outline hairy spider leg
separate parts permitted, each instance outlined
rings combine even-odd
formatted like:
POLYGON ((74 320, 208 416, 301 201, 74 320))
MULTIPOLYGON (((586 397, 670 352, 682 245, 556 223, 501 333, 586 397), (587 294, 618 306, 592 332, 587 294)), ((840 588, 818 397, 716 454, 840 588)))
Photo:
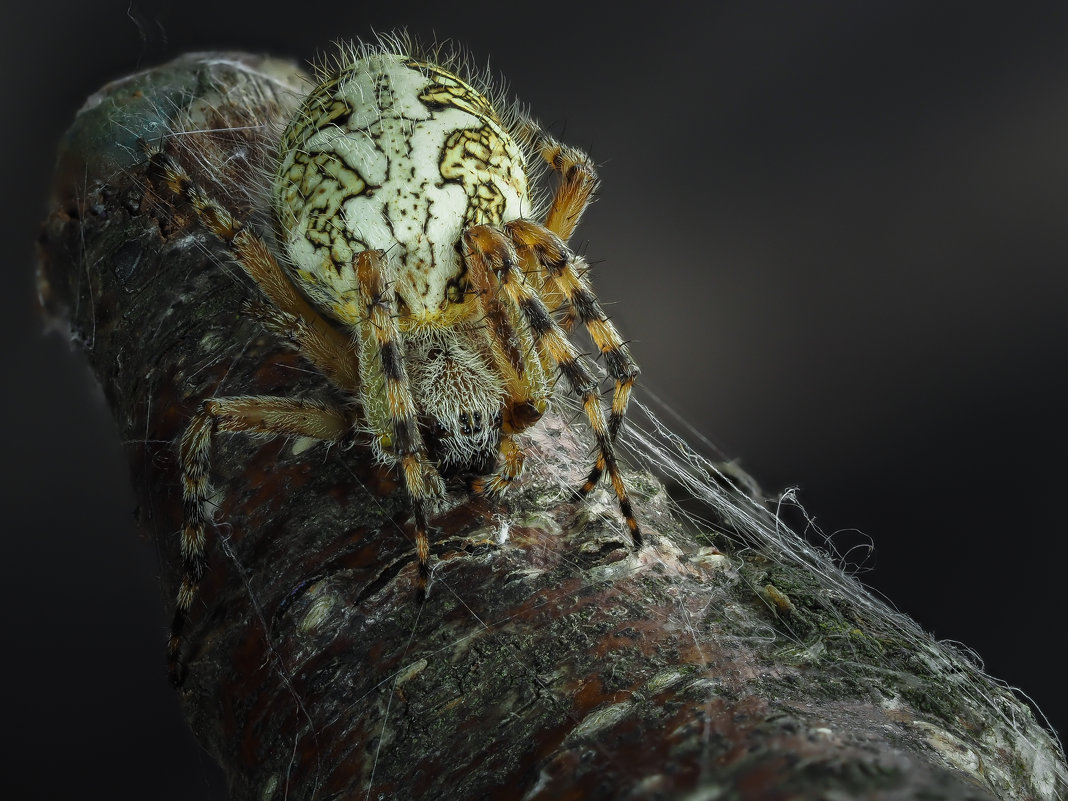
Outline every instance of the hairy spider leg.
POLYGON ((627 490, 619 470, 600 399, 598 383, 582 361, 578 353, 537 293, 528 285, 519 266, 519 256, 511 241, 501 232, 489 226, 474 226, 464 230, 463 239, 465 260, 476 270, 492 271, 497 277, 504 294, 512 305, 520 311, 530 330, 537 351, 558 366, 573 392, 579 397, 596 439, 598 448, 598 463, 603 462, 615 492, 621 512, 636 547, 642 544, 642 534, 635 518, 627 490))
POLYGON ((518 311, 514 304, 504 302, 501 285, 496 276, 490 272, 484 259, 467 260, 467 276, 475 296, 478 316, 483 322, 496 368, 505 380, 506 395, 501 414, 499 452, 503 459, 490 478, 478 477, 472 483, 472 492, 493 497, 502 494, 521 474, 526 455, 515 441, 515 436, 535 424, 547 410, 551 387, 549 374, 535 345, 528 326, 521 322, 518 311))
MULTIPOLYGON (((537 134, 538 151, 542 158, 559 178, 549 207, 545 216, 544 226, 559 236, 565 243, 569 240, 587 207, 592 203, 599 181, 590 158, 581 150, 562 144, 547 134, 539 130, 537 134)), ((555 311, 563 305, 563 312, 557 319, 566 332, 572 332, 576 319, 575 311, 563 295, 543 285, 542 294, 549 309, 555 311)))
POLYGON ((350 436, 354 423, 344 412, 317 401, 261 396, 237 396, 205 400, 182 435, 179 450, 185 518, 180 537, 180 548, 183 575, 180 583, 167 651, 170 679, 175 686, 181 686, 185 677, 185 662, 182 658, 182 635, 197 589, 206 569, 205 547, 206 531, 211 519, 207 511, 210 498, 209 478, 212 446, 215 435, 221 433, 239 433, 254 437, 302 436, 329 442, 343 442, 350 436))
POLYGON ((318 313, 299 292, 260 237, 243 228, 239 222, 197 184, 174 158, 160 149, 150 151, 150 173, 156 176, 175 194, 189 203, 197 217, 208 230, 228 245, 236 262, 260 289, 274 308, 261 305, 250 305, 249 310, 270 330, 281 335, 296 346, 304 356, 338 388, 351 394, 357 394, 359 387, 357 356, 347 337, 318 313))
MULTIPOLYGON (((347 441, 356 426, 352 416, 321 403, 264 396, 208 399, 185 430, 179 448, 185 514, 179 543, 183 570, 167 650, 171 681, 180 686, 186 671, 181 657, 182 633, 206 565, 204 549, 208 519, 207 511, 212 436, 217 432, 246 434, 255 437, 304 436, 330 442, 347 441)), ((234 217, 206 193, 170 155, 158 149, 150 152, 149 173, 190 205, 200 222, 228 246, 235 260, 272 304, 248 304, 246 309, 269 329, 288 339, 340 390, 355 394, 359 384, 357 357, 348 340, 312 308, 295 288, 261 238, 244 229, 234 217)))
POLYGON ((531 261, 545 282, 565 299, 586 328, 604 361, 609 374, 615 382, 612 406, 608 426, 610 437, 614 440, 625 416, 633 383, 640 371, 633 359, 628 348, 602 307, 585 276, 585 262, 568 248, 561 238, 545 227, 528 220, 518 219, 503 225, 504 234, 509 237, 526 264, 531 261))
MULTIPOLYGON (((571 251, 557 235, 534 222, 520 219, 503 225, 504 232, 514 244, 525 265, 530 264, 548 286, 564 298, 580 322, 585 326, 604 361, 609 375, 614 381, 613 397, 607 426, 609 439, 614 443, 626 414, 634 381, 640 372, 627 347, 596 297, 585 276, 586 271, 576 266, 586 264, 571 251)), ((579 493, 586 495, 596 486, 606 467, 603 454, 599 454, 596 463, 579 493)))
POLYGON ((355 260, 355 273, 359 302, 364 312, 357 324, 363 342, 373 343, 379 355, 387 402, 391 433, 377 432, 384 447, 396 457, 413 507, 415 522, 415 541, 418 573, 417 584, 417 597, 420 603, 425 599, 430 573, 429 567, 428 502, 444 493, 443 482, 435 467, 431 464, 417 424, 417 411, 405 365, 396 317, 395 296, 386 278, 387 263, 383 250, 367 250, 359 253, 355 260))
MULTIPOLYGON (((564 329, 570 331, 576 319, 584 324, 605 362, 606 367, 615 384, 608 425, 609 437, 614 443, 626 414, 634 381, 640 371, 625 344, 598 301, 585 275, 588 270, 584 261, 567 247, 567 243, 585 210, 591 203, 599 181, 590 158, 580 150, 563 144, 538 130, 540 155, 560 178, 544 224, 522 219, 507 222, 503 227, 527 265, 531 259, 548 297, 555 297, 555 302, 549 304, 550 310, 567 303, 566 318, 560 323, 564 329)), ((604 455, 599 453, 596 462, 579 493, 585 496, 595 488, 606 468, 604 455)))
POLYGON ((544 226, 561 238, 565 243, 569 241, 582 215, 591 203, 599 181, 589 156, 578 149, 562 144, 546 134, 540 133, 539 153, 549 166, 560 178, 547 214, 544 226))

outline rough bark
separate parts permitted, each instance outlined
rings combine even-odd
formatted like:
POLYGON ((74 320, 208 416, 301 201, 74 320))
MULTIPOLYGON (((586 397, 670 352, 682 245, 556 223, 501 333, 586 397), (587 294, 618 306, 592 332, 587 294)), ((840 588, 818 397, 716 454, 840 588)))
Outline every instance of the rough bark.
MULTIPOLYGON (((588 460, 589 442, 561 416, 548 416, 532 437, 528 474, 501 504, 468 498, 456 487, 456 506, 433 520, 435 576, 428 602, 414 603, 415 566, 408 506, 396 478, 359 447, 329 451, 230 437, 217 440, 213 479, 219 503, 209 562, 187 638, 190 670, 181 695, 193 730, 226 771, 234 799, 435 798, 564 799, 1055 799, 1068 792, 1060 749, 1019 700, 872 600, 831 565, 786 558, 718 513, 707 527, 678 514, 661 482, 648 472, 627 473, 650 545, 633 553, 606 492, 578 502, 563 492, 562 474, 578 483, 588 460)), ((174 442, 202 398, 241 394, 329 397, 330 390, 291 350, 240 314, 242 300, 256 295, 228 263, 224 248, 150 186, 139 139, 166 140, 207 188, 247 216, 281 119, 300 90, 300 74, 288 64, 240 54, 198 54, 106 86, 85 105, 61 146, 53 205, 41 236, 40 287, 45 313, 66 322, 100 380, 130 451, 134 485, 140 497, 138 521, 165 555, 164 593, 172 598, 178 568, 177 533, 183 515, 174 442)))

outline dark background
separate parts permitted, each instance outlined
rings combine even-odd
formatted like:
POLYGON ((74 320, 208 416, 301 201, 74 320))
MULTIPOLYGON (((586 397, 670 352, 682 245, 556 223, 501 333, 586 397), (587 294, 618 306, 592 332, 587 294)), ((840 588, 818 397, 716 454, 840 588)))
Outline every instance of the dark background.
POLYGON ((5 798, 221 799, 217 777, 187 733, 163 671, 164 624, 153 548, 133 535, 131 494, 114 426, 82 363, 57 336, 44 339, 33 309, 33 239, 43 214, 55 143, 84 98, 107 80, 192 49, 227 46, 308 58, 333 41, 405 25, 418 35, 456 38, 503 73, 539 118, 602 163, 603 195, 576 235, 596 264, 596 282, 644 369, 643 381, 773 491, 795 485, 823 531, 836 533, 843 548, 869 537, 877 548, 864 579, 937 636, 962 641, 978 651, 990 673, 1028 692, 1062 732, 1068 731, 1063 654, 1064 515, 1068 318, 1068 5, 901 2, 711 3, 696 13, 662 3, 629 11, 564 6, 440 3, 294 3, 286 10, 263 3, 121 2, 36 3, 5 14, 2 50, 4 284, 1 315, 4 381, 2 618, 5 798))

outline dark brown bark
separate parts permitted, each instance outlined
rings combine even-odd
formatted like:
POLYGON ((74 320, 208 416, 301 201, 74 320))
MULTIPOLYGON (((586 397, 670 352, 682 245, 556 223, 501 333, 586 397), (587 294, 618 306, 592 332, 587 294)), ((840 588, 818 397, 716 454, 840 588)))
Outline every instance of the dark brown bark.
MULTIPOLYGON (((190 673, 181 692, 191 726, 227 772, 235 799, 423 798, 578 799, 1055 799, 1068 792, 1063 755, 1022 702, 873 600, 829 563, 793 552, 720 508, 707 510, 715 522, 701 528, 676 512, 658 478, 643 472, 627 473, 650 545, 633 553, 607 492, 574 502, 559 476, 580 477, 588 461, 589 442, 562 417, 549 415, 535 431, 527 474, 501 505, 468 498, 456 487, 457 505, 433 520, 435 576, 427 604, 414 603, 415 566, 409 508, 397 480, 362 449, 294 452, 293 443, 219 438, 213 462, 219 525, 209 543, 210 564, 186 639, 190 673)), ((257 296, 189 214, 152 190, 138 139, 165 140, 200 182, 244 216, 257 217, 252 203, 281 120, 300 89, 299 74, 288 65, 244 55, 200 54, 107 86, 84 107, 62 145, 53 204, 41 238, 41 296, 46 314, 68 322, 105 391, 124 438, 144 443, 130 452, 141 527, 157 540, 165 561, 165 592, 174 596, 182 508, 174 442, 202 398, 243 394, 330 397, 330 389, 292 351, 240 314, 242 300, 257 296)))

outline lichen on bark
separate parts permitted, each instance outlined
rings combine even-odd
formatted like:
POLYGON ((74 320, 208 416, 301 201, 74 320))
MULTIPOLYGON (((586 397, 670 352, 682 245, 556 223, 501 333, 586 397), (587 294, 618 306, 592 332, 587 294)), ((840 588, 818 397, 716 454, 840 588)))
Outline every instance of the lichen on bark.
MULTIPOLYGON (((218 438, 212 469, 219 509, 189 637, 189 676, 181 692, 190 725, 228 774, 233 799, 393 798, 608 799, 1057 799, 1068 793, 1063 753, 1025 705, 958 653, 935 642, 783 527, 773 514, 664 431, 650 440, 629 433, 636 464, 627 474, 649 545, 633 551, 607 491, 576 502, 568 492, 586 468, 590 443, 561 400, 530 437, 527 474, 500 504, 469 497, 455 486, 455 504, 433 520, 435 573, 429 601, 415 604, 411 520, 401 484, 365 450, 304 450, 293 443, 218 438), (661 478, 704 507, 704 517, 684 514, 661 478)), ((193 218, 153 192, 139 140, 167 141, 205 188, 266 231, 257 203, 279 126, 302 92, 302 73, 286 63, 240 54, 196 54, 108 85, 87 102, 61 145, 52 209, 40 237, 40 284, 43 309, 68 327, 101 383, 129 449, 141 525, 164 554, 163 593, 173 599, 179 562, 177 536, 182 514, 175 441, 200 400, 215 395, 331 396, 331 389, 293 352, 239 312, 254 291, 193 218)))

